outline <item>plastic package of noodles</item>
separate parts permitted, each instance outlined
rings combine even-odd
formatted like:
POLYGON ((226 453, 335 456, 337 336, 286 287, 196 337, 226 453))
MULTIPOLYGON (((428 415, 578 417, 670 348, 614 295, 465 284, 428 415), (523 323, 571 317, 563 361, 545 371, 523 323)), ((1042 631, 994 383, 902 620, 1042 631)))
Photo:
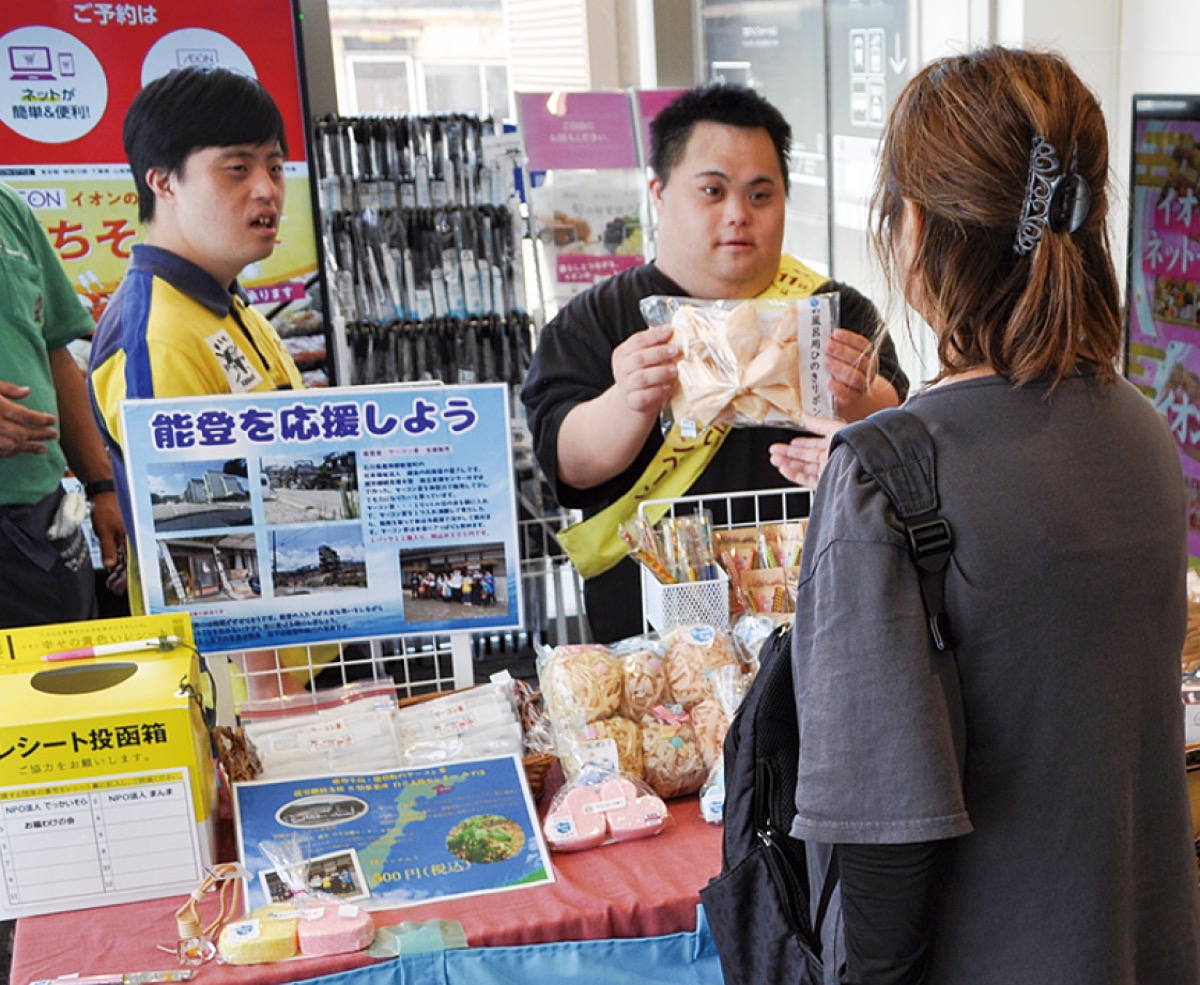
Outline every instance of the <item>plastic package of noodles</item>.
POLYGON ((619 715, 589 723, 583 729, 583 740, 590 742, 601 742, 610 740, 615 748, 618 769, 640 779, 643 774, 643 753, 639 725, 629 719, 619 715))
POLYGON ((635 637, 614 645, 613 653, 621 662, 623 673, 623 687, 621 711, 625 716, 636 721, 649 714, 658 705, 671 702, 672 698, 669 686, 665 661, 665 646, 659 639, 648 637, 635 637))
POLYGON ((669 632, 665 640, 667 646, 665 660, 669 685, 675 701, 687 709, 706 699, 715 697, 710 677, 720 666, 739 666, 737 652, 728 629, 704 624, 689 624, 676 627, 669 632))
POLYGON ((683 297, 649 296, 639 304, 649 325, 671 324, 674 344, 680 349, 677 383, 664 414, 664 424, 678 423, 684 434, 696 434, 711 425, 803 427, 804 410, 826 417, 833 416, 828 370, 824 368, 823 349, 838 319, 838 294, 823 294, 803 299, 707 300, 683 297))
POLYGON ((718 700, 711 698, 697 703, 689 712, 689 716, 701 755, 707 769, 711 769, 721 755, 725 736, 729 726, 729 717, 718 700))
POLYGON ((549 649, 538 663, 542 695, 551 718, 557 723, 588 722, 608 717, 617 712, 622 697, 623 673, 620 661, 613 657, 608 647, 596 644, 570 644, 549 649))
POLYGON ((699 790, 708 774, 700 748, 687 714, 653 719, 642 723, 641 729, 643 756, 643 779, 663 799, 688 795, 699 790))

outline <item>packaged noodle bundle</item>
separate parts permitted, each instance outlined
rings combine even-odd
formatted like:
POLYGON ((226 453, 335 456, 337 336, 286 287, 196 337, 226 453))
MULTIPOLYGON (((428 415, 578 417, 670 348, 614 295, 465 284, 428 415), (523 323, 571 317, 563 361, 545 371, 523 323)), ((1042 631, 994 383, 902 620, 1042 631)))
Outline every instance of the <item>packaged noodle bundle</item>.
POLYGON ((623 691, 621 711, 626 717, 637 720, 651 713, 654 708, 672 700, 665 662, 665 649, 660 641, 640 637, 617 644, 613 653, 621 660, 623 671, 623 691))
POLYGON ((715 695, 710 677, 722 666, 739 666, 738 656, 728 630, 703 624, 676 626, 666 637, 667 648, 665 661, 670 689, 676 701, 686 710, 715 695))
POLYGON ((610 718, 589 723, 584 727, 582 735, 586 741, 595 742, 611 741, 616 751, 618 769, 640 779, 643 775, 643 752, 639 727, 635 722, 621 716, 617 715, 610 718))
POLYGON ((711 769, 722 753, 724 739, 729 726, 729 718, 721 704, 716 698, 708 698, 694 706, 689 713, 690 718, 701 755, 707 769, 711 769))
POLYGON ((641 728, 644 778, 647 784, 664 799, 682 796, 698 791, 706 779, 708 771, 694 731, 686 714, 676 716, 668 713, 662 719, 654 718, 643 722, 641 728))
POLYGON ((623 674, 621 665, 606 646, 595 644, 572 644, 553 648, 539 664, 541 688, 548 712, 556 723, 563 724, 570 721, 589 722, 608 717, 617 712, 622 695, 623 674))
POLYGON ((759 299, 744 301, 715 301, 659 296, 644 298, 640 307, 649 325, 670 324, 674 330, 674 341, 681 351, 678 380, 666 414, 668 423, 678 423, 685 434, 697 434, 710 425, 802 427, 805 410, 829 418, 835 412, 828 387, 829 375, 824 366, 823 349, 838 319, 838 295, 828 294, 801 299, 759 299))

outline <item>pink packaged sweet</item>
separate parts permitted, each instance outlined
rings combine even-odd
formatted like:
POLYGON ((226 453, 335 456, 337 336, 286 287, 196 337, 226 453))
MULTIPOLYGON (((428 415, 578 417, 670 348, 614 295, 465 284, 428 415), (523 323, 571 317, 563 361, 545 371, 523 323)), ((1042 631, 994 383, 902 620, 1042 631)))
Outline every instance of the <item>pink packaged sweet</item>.
POLYGON ((578 851, 609 843, 647 837, 660 833, 671 820, 665 803, 645 784, 628 775, 589 764, 556 794, 543 823, 543 830, 550 848, 560 851, 578 851))
POLYGON ((607 838, 607 823, 603 815, 597 808, 600 796, 599 787, 580 786, 569 789, 563 788, 555 798, 554 802, 544 821, 543 830, 551 848, 563 851, 582 850, 603 844, 607 838))
POLYGON ((652 792, 642 792, 629 777, 618 776, 605 781, 600 788, 600 798, 609 832, 614 840, 621 841, 646 837, 659 833, 666 824, 669 817, 664 801, 652 792))

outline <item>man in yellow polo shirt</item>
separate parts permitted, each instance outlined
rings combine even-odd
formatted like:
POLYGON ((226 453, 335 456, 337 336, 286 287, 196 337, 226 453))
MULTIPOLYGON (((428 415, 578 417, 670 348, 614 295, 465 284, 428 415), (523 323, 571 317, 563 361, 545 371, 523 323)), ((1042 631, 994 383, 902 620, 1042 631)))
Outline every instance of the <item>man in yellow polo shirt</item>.
MULTIPOLYGON (((93 409, 111 454, 119 498, 131 540, 134 530, 120 421, 122 399, 174 397, 303 388, 302 377, 274 328, 249 304, 236 279, 244 267, 272 255, 285 201, 284 159, 288 148, 282 117, 273 99, 256 80, 227 70, 184 69, 152 81, 139 92, 125 115, 123 138, 139 195, 139 220, 145 224, 144 242, 134 246, 131 267, 99 322, 92 349, 90 381, 93 409)), ((131 610, 136 614, 144 609, 134 551, 129 552, 131 610)), ((274 667, 274 652, 256 663, 274 667)))
POLYGON ((94 409, 112 455, 126 527, 133 530, 119 413, 121 400, 301 388, 301 376, 273 327, 247 302, 235 279, 248 264, 266 259, 273 252, 285 198, 284 162, 286 143, 282 118, 273 100, 258 82, 230 71, 186 69, 154 80, 137 94, 124 119, 124 141, 139 196, 139 220, 145 224, 144 242, 134 246, 131 267, 101 319, 93 343, 90 380, 94 409))
MULTIPOLYGON (((712 299, 839 292, 841 321, 825 353, 838 415, 849 422, 902 401, 908 384, 872 303, 848 286, 832 282, 782 254, 791 134, 789 125, 776 108, 749 88, 719 84, 687 91, 651 121, 651 194, 659 216, 656 260, 610 278, 570 301, 542 331, 522 392, 538 460, 563 506, 582 509, 586 518, 579 537, 567 549, 584 574, 588 614, 595 639, 609 642, 642 631, 639 579, 633 562, 605 550, 634 490, 647 488, 663 445, 658 418, 675 382, 677 354, 669 326, 648 329, 637 303, 650 294, 712 299), (593 519, 605 529, 586 530, 593 519)), ((814 469, 827 450, 827 440, 773 427, 732 429, 680 488, 669 487, 669 496, 774 488, 788 481, 815 481, 814 469)), ((825 430, 828 422, 812 421, 813 431, 825 430)))

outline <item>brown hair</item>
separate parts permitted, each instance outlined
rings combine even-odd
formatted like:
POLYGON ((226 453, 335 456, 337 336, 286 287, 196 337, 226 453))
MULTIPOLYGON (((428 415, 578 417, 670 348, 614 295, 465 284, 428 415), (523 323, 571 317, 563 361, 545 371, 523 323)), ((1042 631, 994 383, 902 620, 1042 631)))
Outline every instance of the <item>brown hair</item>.
POLYGON ((887 125, 872 206, 875 213, 874 244, 890 284, 898 275, 896 254, 905 198, 920 208, 924 221, 908 272, 923 301, 923 312, 939 331, 940 377, 984 365, 1019 385, 1039 378, 1058 383, 1085 363, 1094 365, 1100 378, 1115 379, 1122 332, 1117 281, 1106 236, 1108 153, 1106 126, 1098 102, 1061 56, 994 47, 931 63, 912 80, 898 99, 887 125), (1065 171, 1073 159, 1093 198, 1087 217, 1074 233, 1048 230, 1026 256, 1013 250, 1029 177, 1031 150, 1036 135, 1053 144, 1065 171))

